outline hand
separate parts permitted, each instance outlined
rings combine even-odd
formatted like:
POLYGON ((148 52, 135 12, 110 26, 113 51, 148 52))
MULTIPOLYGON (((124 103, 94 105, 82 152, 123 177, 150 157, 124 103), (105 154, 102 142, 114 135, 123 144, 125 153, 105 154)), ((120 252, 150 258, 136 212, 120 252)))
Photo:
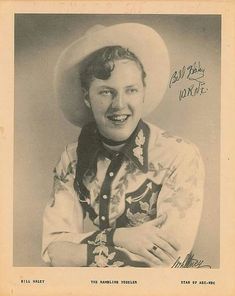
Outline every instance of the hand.
POLYGON ((152 266, 161 265, 169 266, 173 264, 178 256, 177 255, 177 251, 179 247, 177 243, 172 239, 168 241, 160 236, 158 233, 158 228, 165 222, 167 218, 167 214, 163 214, 157 218, 153 220, 136 227, 124 228, 120 228, 116 229, 113 239, 116 246, 119 246, 124 248, 131 252, 136 254, 144 258, 151 263, 152 266))

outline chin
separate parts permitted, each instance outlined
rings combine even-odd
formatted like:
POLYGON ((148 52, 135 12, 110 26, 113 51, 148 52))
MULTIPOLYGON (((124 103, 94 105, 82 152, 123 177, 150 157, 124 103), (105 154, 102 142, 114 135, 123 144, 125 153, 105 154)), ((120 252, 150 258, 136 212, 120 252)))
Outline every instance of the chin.
POLYGON ((114 141, 124 141, 128 139, 131 135, 135 129, 138 123, 138 121, 134 122, 130 122, 130 118, 128 121, 121 123, 110 124, 109 120, 108 123, 102 125, 98 125, 98 129, 100 126, 100 131, 104 137, 105 137, 114 141))
POLYGON ((114 141, 124 141, 129 138, 133 131, 134 130, 128 130, 130 131, 125 130, 121 131, 113 130, 113 131, 109 133, 106 137, 114 141))
POLYGON ((124 141, 130 137, 128 136, 119 136, 113 135, 108 138, 110 139, 117 142, 122 141, 124 141))

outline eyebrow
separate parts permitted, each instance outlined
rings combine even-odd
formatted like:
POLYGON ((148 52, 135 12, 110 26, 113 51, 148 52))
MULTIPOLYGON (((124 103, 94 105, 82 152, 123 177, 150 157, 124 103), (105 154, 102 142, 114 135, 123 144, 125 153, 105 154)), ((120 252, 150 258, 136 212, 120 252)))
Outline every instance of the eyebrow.
MULTIPOLYGON (((116 89, 113 87, 105 85, 102 85, 98 87, 101 89, 105 89, 103 88, 112 89, 116 89)), ((137 87, 139 85, 137 84, 132 84, 125 86, 125 88, 137 87)))
POLYGON ((114 89, 114 88, 106 85, 102 85, 98 87, 101 89, 105 89, 103 88, 110 89, 114 89))
POLYGON ((133 84, 126 86, 126 88, 137 87, 139 85, 137 84, 133 84))

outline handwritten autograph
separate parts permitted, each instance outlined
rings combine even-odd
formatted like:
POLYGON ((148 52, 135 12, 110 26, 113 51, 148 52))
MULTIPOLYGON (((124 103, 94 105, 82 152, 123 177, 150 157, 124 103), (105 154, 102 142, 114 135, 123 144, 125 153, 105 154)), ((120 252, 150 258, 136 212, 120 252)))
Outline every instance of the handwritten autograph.
POLYGON ((198 62, 194 62, 194 63, 187 66, 183 66, 182 68, 178 70, 173 73, 170 79, 169 86, 169 88, 173 87, 175 84, 185 79, 191 82, 192 84, 188 87, 181 89, 179 93, 179 99, 180 101, 185 98, 189 97, 193 97, 197 95, 201 95, 205 94, 208 90, 206 87, 204 79, 205 77, 205 68, 203 68, 199 60, 198 62))
POLYGON ((209 265, 203 265, 204 261, 205 260, 199 260, 195 258, 194 259, 194 255, 191 251, 190 253, 186 255, 186 257, 182 260, 180 256, 177 259, 171 267, 172 268, 211 268, 211 266, 209 265))

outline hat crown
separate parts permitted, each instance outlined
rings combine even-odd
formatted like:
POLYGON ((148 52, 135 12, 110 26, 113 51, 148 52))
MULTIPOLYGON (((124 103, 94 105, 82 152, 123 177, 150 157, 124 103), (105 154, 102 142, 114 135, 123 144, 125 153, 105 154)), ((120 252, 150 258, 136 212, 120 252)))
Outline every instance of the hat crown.
POLYGON ((96 25, 95 25, 90 28, 86 31, 85 35, 89 35, 101 30, 105 28, 105 26, 98 24, 96 25))

